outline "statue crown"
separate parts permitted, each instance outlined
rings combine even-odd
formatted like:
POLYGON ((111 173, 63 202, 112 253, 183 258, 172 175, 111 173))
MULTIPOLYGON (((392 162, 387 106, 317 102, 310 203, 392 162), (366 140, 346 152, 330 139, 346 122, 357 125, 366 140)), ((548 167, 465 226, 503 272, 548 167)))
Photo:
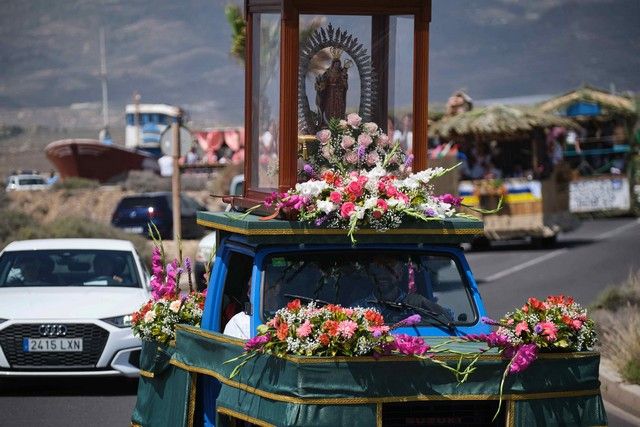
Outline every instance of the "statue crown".
POLYGON ((333 60, 340 60, 343 51, 341 49, 334 47, 330 47, 330 53, 333 60))

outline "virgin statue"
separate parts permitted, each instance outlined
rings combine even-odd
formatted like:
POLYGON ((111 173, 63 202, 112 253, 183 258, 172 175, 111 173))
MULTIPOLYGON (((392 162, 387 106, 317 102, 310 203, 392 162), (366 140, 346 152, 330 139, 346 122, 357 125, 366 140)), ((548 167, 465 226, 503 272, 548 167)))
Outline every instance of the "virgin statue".
POLYGON ((317 77, 315 82, 316 98, 316 104, 318 111, 317 130, 327 126, 331 118, 344 119, 346 111, 346 96, 348 88, 348 69, 352 63, 349 59, 343 65, 340 58, 343 51, 332 47, 330 48, 332 60, 330 67, 317 77))

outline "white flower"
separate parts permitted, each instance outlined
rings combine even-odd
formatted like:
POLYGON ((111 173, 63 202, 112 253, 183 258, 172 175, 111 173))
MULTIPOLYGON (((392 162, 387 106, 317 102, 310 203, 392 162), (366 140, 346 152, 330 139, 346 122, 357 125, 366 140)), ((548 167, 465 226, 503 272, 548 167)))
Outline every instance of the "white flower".
POLYGON ((169 309, 175 313, 177 313, 179 310, 181 305, 181 301, 179 300, 175 300, 169 304, 169 309))
POLYGON ((151 310, 147 312, 144 317, 144 321, 148 323, 152 322, 156 317, 156 314, 154 310, 151 310))
POLYGON ((296 192, 302 196, 307 197, 314 198, 318 196, 323 190, 327 188, 327 184, 325 181, 315 180, 311 180, 306 182, 301 183, 297 183, 295 187, 296 192))
POLYGON ((362 207, 359 206, 355 208, 355 210, 351 216, 355 215, 359 220, 361 220, 363 219, 366 212, 366 208, 362 207))
POLYGON ((326 214, 328 214, 336 210, 337 206, 333 203, 329 201, 320 200, 316 203, 318 209, 326 214))
POLYGON ((377 203, 377 198, 375 198, 371 197, 366 199, 363 206, 365 210, 366 209, 372 209, 376 207, 377 203))

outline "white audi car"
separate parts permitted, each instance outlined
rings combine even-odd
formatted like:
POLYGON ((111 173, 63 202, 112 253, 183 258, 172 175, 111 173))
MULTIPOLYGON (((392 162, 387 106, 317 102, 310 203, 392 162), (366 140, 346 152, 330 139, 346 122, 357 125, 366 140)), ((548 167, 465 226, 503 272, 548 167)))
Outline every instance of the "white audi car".
POLYGON ((149 276, 133 246, 129 241, 105 239, 44 239, 11 242, 0 254, 0 376, 137 376, 141 344, 140 340, 131 334, 131 314, 150 298, 149 276))

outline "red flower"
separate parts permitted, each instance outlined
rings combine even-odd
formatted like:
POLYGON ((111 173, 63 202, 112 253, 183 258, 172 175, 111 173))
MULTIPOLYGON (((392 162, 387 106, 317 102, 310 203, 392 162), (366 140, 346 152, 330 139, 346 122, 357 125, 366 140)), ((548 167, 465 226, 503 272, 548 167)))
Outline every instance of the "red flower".
POLYGON ((330 193, 330 201, 337 204, 341 203, 342 197, 342 196, 339 192, 335 191, 334 191, 330 193))
POLYGON ((347 191, 352 195, 356 197, 361 197, 363 193, 363 185, 358 181, 353 181, 349 183, 347 187, 347 191))
POLYGON ((301 303, 299 299, 295 299, 287 304, 287 309, 291 311, 298 311, 301 307, 301 303))
POLYGON ((329 336, 325 333, 319 336, 319 341, 323 346, 327 346, 330 344, 330 340, 329 336))
POLYGON ((288 326, 286 323, 282 323, 278 326, 276 335, 278 339, 282 341, 286 340, 286 339, 288 335, 288 326))
POLYGON ((327 331, 330 336, 336 336, 338 332, 338 328, 339 322, 331 320, 327 320, 323 325, 323 329, 327 331))
POLYGON ((546 307, 544 303, 533 297, 532 297, 528 299, 528 305, 535 309, 536 310, 541 310, 539 311, 545 310, 546 307))
POLYGON ((365 319, 373 326, 379 326, 384 324, 384 320, 382 315, 378 312, 373 310, 369 310, 365 311, 365 319))

